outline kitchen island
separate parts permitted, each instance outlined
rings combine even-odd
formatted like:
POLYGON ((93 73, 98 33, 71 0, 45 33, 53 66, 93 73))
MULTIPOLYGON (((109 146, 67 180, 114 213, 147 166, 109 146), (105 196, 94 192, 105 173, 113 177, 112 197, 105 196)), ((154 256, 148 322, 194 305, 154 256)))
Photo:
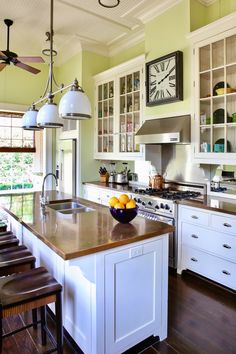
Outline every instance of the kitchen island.
MULTIPOLYGON (((167 335, 168 233, 174 230, 171 226, 137 217, 129 224, 123 225, 118 223, 111 216, 108 208, 102 206, 80 198, 75 200, 89 208, 87 212, 80 213, 74 211, 68 214, 53 210, 47 205, 44 211, 40 208, 39 193, 4 195, 0 197, 0 203, 9 216, 10 227, 27 247, 33 252, 37 259, 37 265, 45 266, 62 285, 64 290, 63 300, 63 323, 66 330, 85 353, 98 354, 106 354, 121 353, 151 335, 159 336, 162 341, 167 335)), ((71 200, 70 196, 53 191, 48 193, 50 200, 71 200)))

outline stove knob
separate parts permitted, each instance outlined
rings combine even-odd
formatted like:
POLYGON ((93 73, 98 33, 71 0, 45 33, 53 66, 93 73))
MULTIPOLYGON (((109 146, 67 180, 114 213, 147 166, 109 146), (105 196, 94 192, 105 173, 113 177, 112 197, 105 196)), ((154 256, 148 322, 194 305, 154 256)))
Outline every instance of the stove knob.
POLYGON ((147 204, 144 202, 142 202, 142 205, 145 206, 147 204))
POLYGON ((149 200, 148 205, 152 206, 152 202, 150 201, 149 200))
POLYGON ((168 210, 170 209, 170 206, 167 204, 165 204, 165 209, 168 210))
POLYGON ((141 203, 141 199, 139 197, 137 200, 137 203, 141 203))
POLYGON ((160 208, 164 209, 164 204, 162 202, 160 205, 160 208))
POLYGON ((159 205, 156 205, 155 208, 158 209, 159 209, 159 205))

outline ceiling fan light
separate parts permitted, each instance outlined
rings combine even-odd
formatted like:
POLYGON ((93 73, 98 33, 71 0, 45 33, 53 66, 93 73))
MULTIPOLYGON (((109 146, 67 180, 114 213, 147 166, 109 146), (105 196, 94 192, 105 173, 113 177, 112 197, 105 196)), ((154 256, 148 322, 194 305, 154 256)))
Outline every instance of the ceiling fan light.
POLYGON ((47 128, 61 128, 63 125, 63 123, 58 114, 58 109, 56 104, 52 102, 48 102, 40 108, 38 114, 37 119, 37 123, 40 127, 47 128))
POLYGON ((69 91, 61 98, 59 105, 59 116, 64 119, 85 120, 91 118, 91 108, 89 100, 86 94, 81 90, 75 90, 73 89, 69 91))
POLYGON ((23 115, 22 120, 22 128, 25 130, 32 130, 37 131, 42 129, 42 127, 39 127, 37 124, 37 120, 38 110, 35 109, 35 107, 32 107, 23 115))
POLYGON ((120 0, 98 0, 99 4, 104 7, 109 8, 113 8, 118 6, 120 2, 120 0))

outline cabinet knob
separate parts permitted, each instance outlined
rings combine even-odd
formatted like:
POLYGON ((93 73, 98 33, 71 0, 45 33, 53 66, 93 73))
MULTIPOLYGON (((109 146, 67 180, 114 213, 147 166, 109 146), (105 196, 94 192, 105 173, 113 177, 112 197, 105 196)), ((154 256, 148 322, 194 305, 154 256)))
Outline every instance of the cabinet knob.
POLYGON ((192 257, 191 256, 191 261, 195 262, 199 262, 198 261, 196 258, 192 257))
POLYGON ((232 227, 232 225, 227 223, 223 223, 223 226, 228 227, 232 227))
POLYGON ((191 237, 195 239, 198 239, 198 236, 194 234, 192 234, 191 237))
POLYGON ((227 249, 231 249, 231 246, 227 245, 228 244, 223 244, 223 247, 227 249))
POLYGON ((222 273, 226 275, 231 275, 231 273, 226 270, 222 270, 222 273))
POLYGON ((192 215, 191 218, 195 219, 199 219, 198 218, 196 215, 192 215))

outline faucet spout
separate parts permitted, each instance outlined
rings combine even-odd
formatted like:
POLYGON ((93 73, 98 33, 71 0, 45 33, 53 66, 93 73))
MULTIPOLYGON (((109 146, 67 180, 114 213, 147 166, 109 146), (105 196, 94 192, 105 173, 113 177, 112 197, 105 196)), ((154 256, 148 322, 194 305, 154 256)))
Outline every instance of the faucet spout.
POLYGON ((42 187, 41 196, 40 201, 41 207, 45 207, 45 206, 47 203, 45 196, 45 182, 48 176, 50 176, 50 175, 54 177, 56 182, 56 187, 58 184, 58 180, 55 174, 53 173, 50 173, 46 174, 43 180, 42 187))

